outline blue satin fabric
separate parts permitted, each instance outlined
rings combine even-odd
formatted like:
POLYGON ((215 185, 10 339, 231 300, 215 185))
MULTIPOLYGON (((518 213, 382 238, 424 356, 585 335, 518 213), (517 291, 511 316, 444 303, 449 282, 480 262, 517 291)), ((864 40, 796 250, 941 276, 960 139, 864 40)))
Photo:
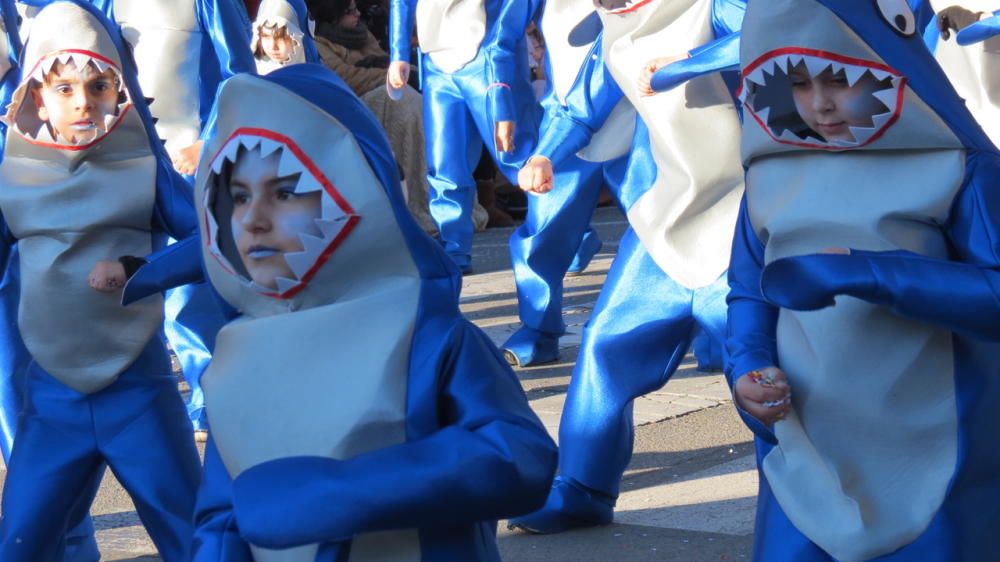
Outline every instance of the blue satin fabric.
MULTIPOLYGON (((0 257, 3 272, 0 278, 0 449, 5 463, 9 458, 21 405, 22 383, 27 364, 30 360, 17 328, 17 310, 19 299, 19 273, 16 245, 0 257)), ((18 61, 22 47, 17 29, 18 16, 13 0, 1 0, 0 5, 0 16, 7 31, 3 40, 7 42, 9 70, 0 80, 0 99, 4 108, 10 103, 11 97, 18 84, 18 61)), ((6 125, 0 122, 0 131, 3 135, 0 145, 0 158, 2 158, 2 148, 6 138, 6 125)))
POLYGON ((165 351, 157 338, 153 338, 139 357, 110 387, 90 395, 80 394, 59 382, 33 362, 29 368, 25 409, 14 450, 9 463, 2 503, 4 516, 0 524, 0 558, 6 562, 31 562, 63 560, 65 545, 61 538, 69 524, 87 514, 107 462, 135 502, 136 508, 165 562, 188 562, 193 529, 190 520, 200 473, 199 461, 165 351))
MULTIPOLYGON (((8 330, 2 365, 4 378, 0 391, 5 423, 17 422, 16 412, 23 409, 22 430, 10 453, 2 509, 4 517, 0 536, 40 536, 40 554, 34 556, 26 545, 10 553, 2 549, 15 541, 0 540, 0 560, 63 560, 67 562, 94 562, 99 558, 88 511, 104 471, 103 456, 118 474, 135 499, 144 503, 143 510, 161 512, 165 515, 150 514, 147 529, 162 544, 161 551, 175 560, 186 560, 191 530, 189 520, 199 473, 198 460, 175 385, 158 338, 154 338, 137 361, 108 389, 85 397, 54 380, 31 361, 17 330, 17 282, 16 245, 4 223, 3 262, 7 263, 0 301, 4 329, 8 330), (148 470, 150 465, 179 467, 171 475, 148 470), (60 427, 46 428, 45 423, 65 422, 73 427, 63 434, 60 427), (45 466, 59 471, 56 484, 46 474, 45 466), (95 449, 95 437, 114 438, 95 449), (37 495, 43 491, 60 497, 51 501, 37 495), (170 458, 153 458, 166 450, 170 458), (20 381, 9 373, 23 373, 20 381), (57 445, 68 438, 73 445, 57 445), (176 433, 175 427, 186 427, 183 433, 176 433), (65 532, 68 544, 59 537, 65 532), (90 435, 79 433, 89 428, 90 435), (70 505, 65 512, 58 507, 70 505)), ((156 133, 149 110, 143 99, 131 60, 116 27, 85 1, 69 0, 88 10, 107 27, 123 62, 123 78, 134 99, 133 110, 142 118, 157 165, 157 188, 152 220, 153 230, 184 238, 197 232, 197 222, 189 187, 175 171, 156 133)), ((20 72, 14 71, 13 85, 20 82, 20 72)), ((154 244, 164 236, 154 236, 154 244)))
POLYGON ((501 87, 491 87, 485 72, 491 63, 486 49, 481 48, 476 58, 453 74, 441 72, 427 56, 422 56, 425 142, 428 165, 428 181, 432 189, 430 211, 438 226, 445 249, 459 267, 466 268, 470 266, 473 229, 471 215, 476 196, 476 187, 472 173, 481 154, 481 142, 485 142, 502 172, 515 184, 517 171, 533 150, 539 117, 539 109, 526 78, 526 69, 509 80, 510 89, 515 95, 516 105, 515 151, 507 153, 497 151, 494 139, 495 122, 505 119, 489 110, 489 92, 508 89, 501 87))
POLYGON ((391 202, 395 217, 421 276, 420 301, 410 355, 407 400, 406 442, 343 460, 312 457, 292 457, 263 463, 245 471, 233 482, 226 471, 211 440, 206 451, 205 475, 196 510, 195 562, 250 561, 246 542, 277 548, 323 542, 317 561, 347 560, 352 535, 388 529, 417 528, 423 562, 500 560, 495 543, 495 520, 534 509, 543 502, 554 472, 556 448, 529 406, 518 381, 484 333, 461 317, 456 300, 461 282, 457 270, 439 246, 421 230, 407 210, 399 184, 397 168, 380 127, 343 82, 323 67, 297 65, 277 70, 262 79, 279 83, 335 117, 353 133, 391 202))
POLYGON ((559 467, 560 475, 611 497, 617 497, 621 478, 632 454, 633 437, 632 404, 635 399, 665 385, 684 357, 690 345, 693 330, 698 326, 720 341, 724 337, 726 317, 725 300, 728 288, 724 277, 704 288, 693 290, 682 287, 663 273, 644 249, 633 231, 629 229, 624 236, 590 321, 586 326, 577 365, 572 377, 561 421, 559 467))
MULTIPOLYGON (((471 216, 476 194, 472 173, 480 155, 480 139, 489 148, 501 172, 516 184, 516 172, 533 150, 540 116, 540 111, 529 83, 526 57, 519 54, 524 52, 524 30, 537 8, 537 0, 487 0, 485 4, 486 16, 486 34, 475 58, 455 73, 442 72, 427 55, 420 55, 428 177, 431 188, 430 211, 438 227, 446 251, 461 269, 470 268, 473 227, 471 216), (515 121, 514 152, 504 153, 497 150, 494 138, 495 124, 501 121, 515 121)), ((392 0, 390 14, 390 52, 392 61, 410 61, 410 43, 417 0, 392 0)))
POLYGON ((524 326, 541 333, 558 337, 566 331, 562 316, 562 300, 563 278, 577 254, 586 233, 602 187, 606 183, 615 185, 621 181, 627 159, 623 156, 609 163, 595 163, 572 157, 555 170, 553 191, 540 196, 529 196, 528 212, 524 222, 511 236, 509 244, 518 299, 519 316, 524 326))
POLYGON ((1000 34, 1000 10, 997 10, 992 17, 989 17, 972 24, 964 29, 958 32, 956 39, 960 45, 969 45, 987 40, 1000 34))

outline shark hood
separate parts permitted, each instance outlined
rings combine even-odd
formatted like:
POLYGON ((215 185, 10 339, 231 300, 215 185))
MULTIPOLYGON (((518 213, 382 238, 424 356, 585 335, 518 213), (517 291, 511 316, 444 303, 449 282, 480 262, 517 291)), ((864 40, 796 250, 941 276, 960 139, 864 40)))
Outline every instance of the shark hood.
POLYGON ((37 16, 35 31, 24 47, 21 65, 21 75, 4 119, 15 136, 24 144, 43 149, 56 149, 69 152, 84 152, 108 138, 116 145, 111 150, 133 144, 150 146, 157 142, 148 130, 149 117, 146 108, 136 109, 136 100, 142 98, 133 72, 123 72, 124 50, 116 27, 109 23, 94 9, 85 3, 62 1, 49 3, 37 16), (33 93, 45 83, 55 68, 72 71, 84 77, 102 73, 112 78, 111 83, 118 95, 113 108, 89 123, 79 125, 75 138, 70 138, 42 119, 33 93))
POLYGON ((255 56, 259 73, 265 74, 285 65, 308 62, 319 63, 318 52, 310 32, 311 28, 307 8, 302 0, 265 0, 260 4, 256 19, 253 23, 251 49, 255 56), (293 44, 292 52, 288 60, 282 63, 272 62, 263 51, 261 34, 264 29, 276 30, 284 27, 293 44))
POLYGON ((743 133, 743 162, 764 154, 805 149, 832 151, 867 149, 896 150, 972 147, 987 148, 991 145, 922 42, 917 15, 905 0, 867 0, 859 2, 777 0, 764 6, 758 4, 746 23, 741 48, 742 79, 739 94, 749 117, 743 133), (818 84, 850 90, 847 102, 840 105, 839 113, 821 110, 811 111, 805 105, 809 95, 797 97, 797 90, 807 89, 803 86, 818 84))
POLYGON ((197 177, 206 270, 223 298, 246 315, 259 316, 329 304, 364 289, 377 279, 394 276, 418 277, 440 281, 452 299, 458 286, 457 273, 433 241, 421 234, 402 199, 397 172, 385 139, 373 117, 339 79, 320 66, 304 64, 287 67, 263 78, 240 74, 225 83, 217 103, 218 132, 208 146, 197 177), (303 251, 283 254, 292 275, 277 279, 274 289, 253 283, 236 249, 231 225, 233 200, 225 186, 225 176, 240 153, 257 149, 262 157, 279 152, 278 176, 296 176, 295 194, 320 193, 320 215, 298 235, 303 251))

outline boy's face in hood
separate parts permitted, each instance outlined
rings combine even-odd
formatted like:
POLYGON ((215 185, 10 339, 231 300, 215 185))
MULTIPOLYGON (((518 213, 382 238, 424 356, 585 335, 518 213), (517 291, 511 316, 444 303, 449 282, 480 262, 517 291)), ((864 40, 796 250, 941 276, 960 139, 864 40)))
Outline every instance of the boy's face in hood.
POLYGON ((71 59, 65 63, 57 61, 41 83, 34 87, 31 92, 40 120, 46 122, 54 138, 60 138, 74 145, 92 142, 107 132, 109 122, 117 115, 121 92, 121 80, 112 67, 105 67, 103 71, 90 61, 81 69, 77 68, 75 61, 71 59))

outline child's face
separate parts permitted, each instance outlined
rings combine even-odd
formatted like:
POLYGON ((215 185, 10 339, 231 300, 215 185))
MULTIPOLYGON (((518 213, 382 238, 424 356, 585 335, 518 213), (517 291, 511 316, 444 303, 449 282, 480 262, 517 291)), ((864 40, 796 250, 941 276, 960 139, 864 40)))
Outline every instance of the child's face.
POLYGON ((41 85, 31 91, 38 110, 38 118, 47 123, 63 139, 75 144, 94 139, 107 132, 106 117, 116 114, 119 98, 119 91, 116 74, 110 67, 101 72, 89 64, 79 71, 72 61, 65 64, 57 61, 41 85))
POLYGON ((231 230, 242 262, 253 281, 259 285, 276 290, 278 276, 295 280, 295 276, 284 258, 284 254, 304 251, 299 235, 305 233, 319 236, 321 232, 315 222, 321 215, 321 193, 317 191, 305 194, 295 194, 299 175, 277 177, 278 167, 281 152, 277 151, 262 159, 258 148, 241 154, 233 168, 229 188, 233 204, 231 230))
POLYGON ((348 8, 340 18, 338 22, 339 27, 352 28, 357 27, 360 21, 360 12, 355 2, 351 2, 348 8))
POLYGON ((851 142, 857 141, 848 127, 871 126, 872 109, 870 98, 873 90, 860 80, 851 87, 843 70, 834 73, 831 66, 815 77, 811 76, 804 63, 800 63, 789 72, 795 105, 800 117, 814 131, 819 134, 828 142, 838 141, 851 142))
POLYGON ((285 32, 284 28, 270 28, 266 26, 261 26, 260 31, 261 47, 265 54, 272 62, 283 63, 289 60, 292 54, 294 45, 291 37, 285 32))

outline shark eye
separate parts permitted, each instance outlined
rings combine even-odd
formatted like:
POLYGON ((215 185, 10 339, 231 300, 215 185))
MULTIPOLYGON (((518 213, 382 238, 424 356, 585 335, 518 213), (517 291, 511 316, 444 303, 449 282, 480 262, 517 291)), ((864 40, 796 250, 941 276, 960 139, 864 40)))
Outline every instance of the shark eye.
POLYGON ((893 28, 897 32, 904 36, 912 36, 916 31, 916 19, 912 10, 906 0, 876 0, 877 5, 882 16, 893 28))

